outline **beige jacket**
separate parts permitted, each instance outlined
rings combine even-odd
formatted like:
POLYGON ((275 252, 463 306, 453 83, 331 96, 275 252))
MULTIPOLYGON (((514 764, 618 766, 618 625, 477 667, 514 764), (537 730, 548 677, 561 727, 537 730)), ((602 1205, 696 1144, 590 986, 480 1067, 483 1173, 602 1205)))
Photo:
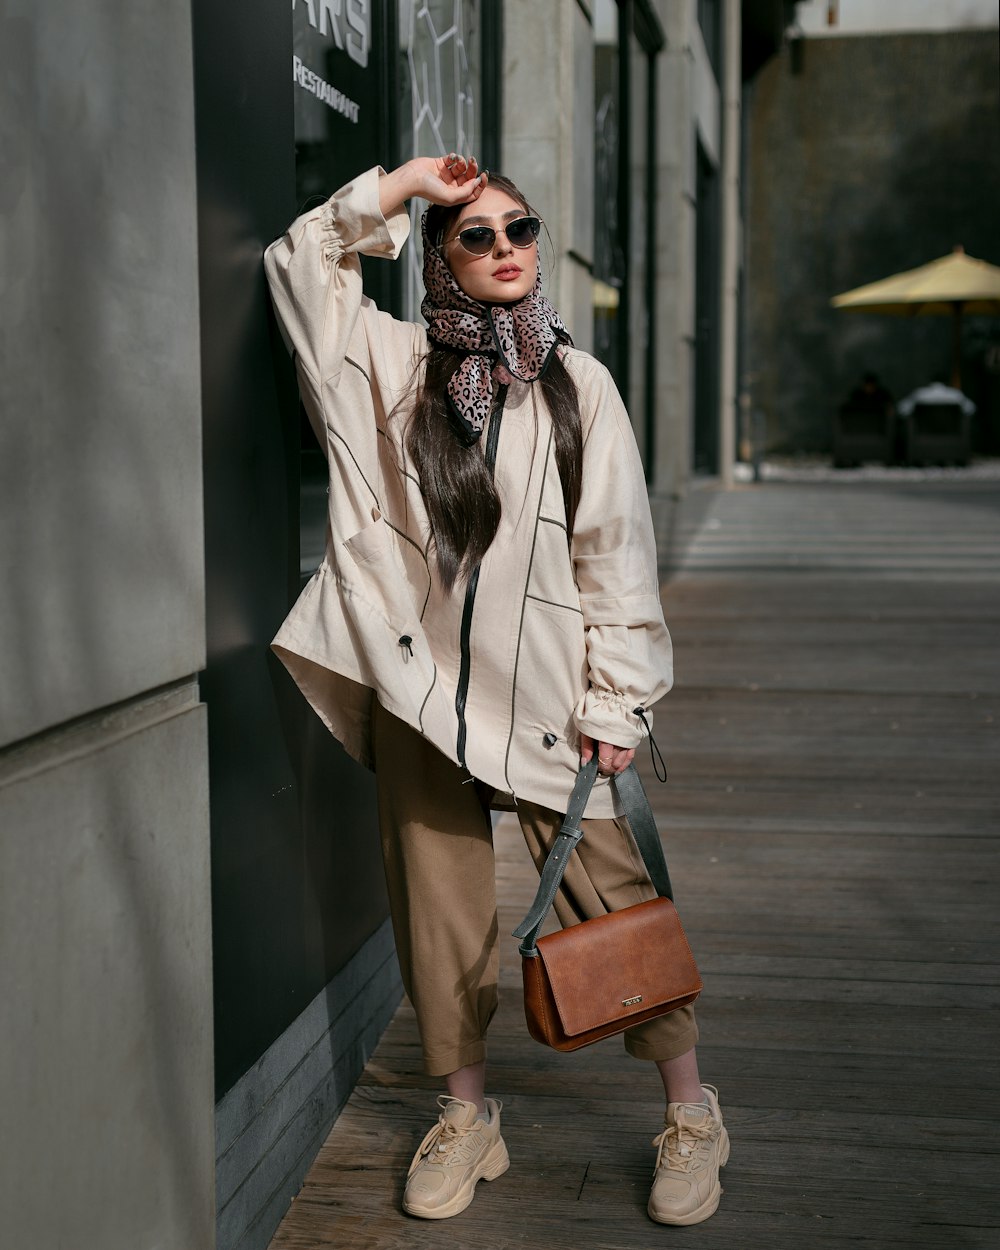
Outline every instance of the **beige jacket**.
MULTIPOLYGON (((284 338, 294 355, 303 402, 330 466, 329 522, 325 557, 271 644, 315 710, 352 756, 371 768, 371 698, 418 730, 455 763, 497 790, 498 808, 519 797, 564 811, 579 763, 579 732, 631 748, 645 735, 635 708, 647 708, 670 688, 671 648, 659 601, 654 540, 642 470, 630 422, 608 371, 584 351, 568 350, 564 360, 579 390, 584 444, 583 488, 570 547, 548 411, 539 385, 511 383, 502 412, 491 417, 479 445, 491 460, 503 510, 499 531, 475 578, 445 594, 438 579, 425 506, 404 445, 404 429, 428 345, 424 328, 382 314, 363 294, 359 253, 396 258, 408 235, 408 217, 401 210, 385 221, 378 204, 378 169, 373 169, 295 222, 264 254, 267 277, 284 338)), ((601 778, 588 805, 587 816, 610 816, 614 809, 609 785, 601 778)))

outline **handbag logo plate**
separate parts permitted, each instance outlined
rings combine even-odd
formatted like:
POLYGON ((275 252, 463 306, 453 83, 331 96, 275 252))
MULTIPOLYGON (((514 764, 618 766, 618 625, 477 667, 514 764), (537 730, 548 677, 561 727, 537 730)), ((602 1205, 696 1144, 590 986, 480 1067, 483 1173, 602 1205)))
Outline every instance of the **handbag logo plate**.
POLYGON ((642 994, 622 1000, 622 1005, 626 1007, 640 1003, 642 1000, 642 994))

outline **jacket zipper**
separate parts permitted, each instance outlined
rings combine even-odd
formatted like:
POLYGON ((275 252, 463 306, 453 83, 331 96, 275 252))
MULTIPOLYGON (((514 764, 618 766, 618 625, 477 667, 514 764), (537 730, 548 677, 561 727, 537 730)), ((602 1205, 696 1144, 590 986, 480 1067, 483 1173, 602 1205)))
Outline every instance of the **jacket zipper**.
MULTIPOLYGON (((464 600, 460 639, 460 669, 455 704, 458 719, 457 742, 457 756, 462 767, 466 767, 465 751, 467 736, 465 713, 471 669, 471 633, 473 613, 481 565, 477 564, 469 576, 464 600)), ((508 388, 505 384, 499 388, 497 403, 489 421, 485 454, 486 466, 492 478, 495 468, 500 428, 508 388)))

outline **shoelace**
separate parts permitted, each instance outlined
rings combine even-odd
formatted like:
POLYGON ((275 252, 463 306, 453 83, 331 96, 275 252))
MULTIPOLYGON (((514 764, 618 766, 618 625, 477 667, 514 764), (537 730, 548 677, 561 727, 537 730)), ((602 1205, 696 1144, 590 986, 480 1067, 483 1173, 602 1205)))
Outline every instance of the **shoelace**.
POLYGON ((476 1131, 477 1125, 462 1126, 446 1119, 445 1110, 453 1100, 446 1095, 440 1095, 437 1100, 442 1112, 437 1122, 425 1136, 415 1156, 408 1173, 408 1178, 429 1155, 434 1155, 432 1162, 446 1167, 458 1162, 466 1162, 474 1144, 467 1139, 476 1131))
POLYGON ((687 1123, 682 1110, 678 1110, 676 1123, 667 1126, 651 1143, 659 1148, 654 1169, 658 1171, 665 1151, 667 1156, 667 1168, 671 1171, 689 1172, 702 1153, 702 1148, 716 1135, 713 1119, 707 1115, 696 1123, 687 1123))

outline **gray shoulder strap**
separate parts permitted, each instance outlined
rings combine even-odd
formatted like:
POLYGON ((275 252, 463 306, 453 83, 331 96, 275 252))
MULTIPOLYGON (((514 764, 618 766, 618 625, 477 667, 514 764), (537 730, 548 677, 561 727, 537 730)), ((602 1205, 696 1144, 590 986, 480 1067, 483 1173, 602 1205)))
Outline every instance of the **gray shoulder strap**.
MULTIPOLYGON (((526 917, 513 933, 514 937, 523 939, 519 948, 522 955, 532 957, 537 955, 536 940, 538 932, 557 894, 569 856, 583 836, 581 825, 587 802, 597 774, 598 761, 595 755, 579 772, 562 825, 543 867, 535 899, 526 917)), ((633 764, 612 780, 651 880, 659 895, 672 899, 673 893, 660 839, 645 791, 633 764)))

